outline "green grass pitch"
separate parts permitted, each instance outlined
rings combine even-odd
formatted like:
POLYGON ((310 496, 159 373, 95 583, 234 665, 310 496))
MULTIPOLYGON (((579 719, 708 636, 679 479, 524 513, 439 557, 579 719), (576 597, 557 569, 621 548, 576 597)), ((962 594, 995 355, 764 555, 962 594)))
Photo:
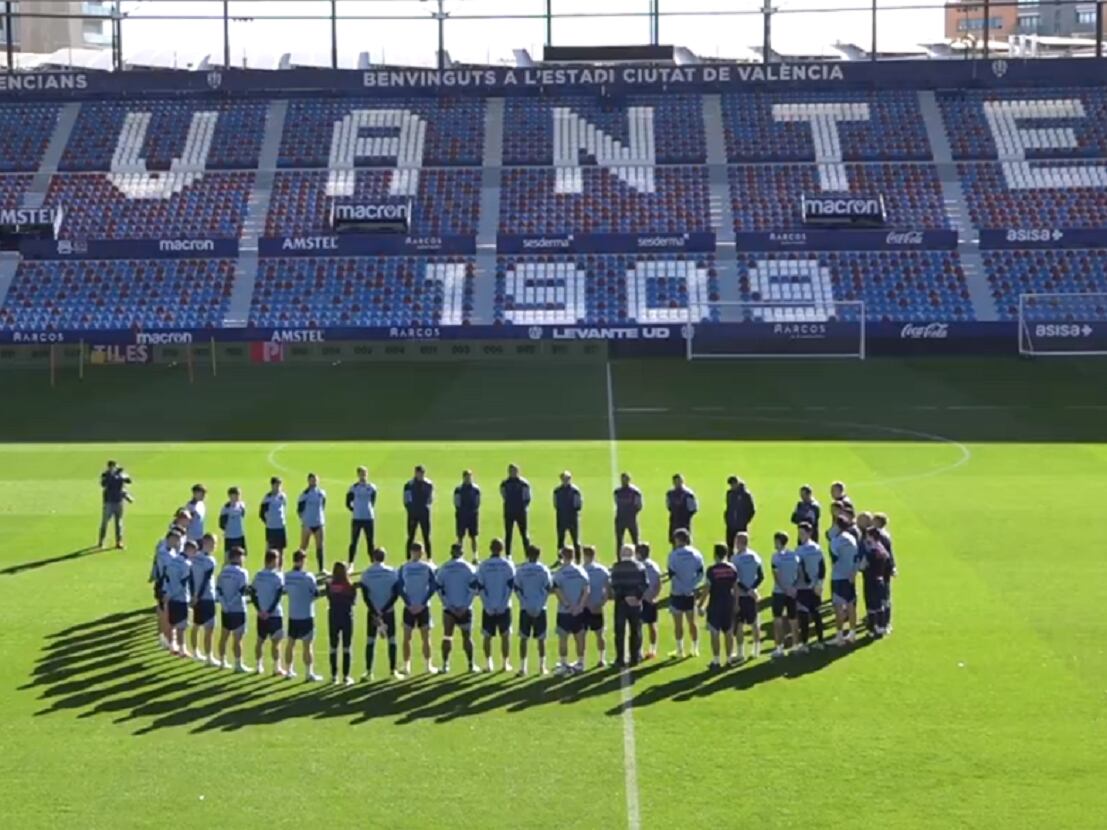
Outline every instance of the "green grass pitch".
MULTIPOLYGON (((993 361, 693 364, 663 361, 611 363, 611 399, 605 364, 259 367, 186 382, 180 369, 92 369, 82 384, 67 374, 50 390, 45 373, 0 375, 0 736, 5 828, 278 827, 681 828, 685 827, 1098 828, 1107 817, 1107 656, 1101 525, 1107 482, 1107 362, 993 361), (434 543, 444 554, 453 522, 447 496, 463 468, 471 466, 490 497, 510 461, 518 462, 535 490, 532 524, 536 541, 553 550, 550 494, 560 470, 570 468, 584 493, 583 535, 612 559, 610 492, 614 470, 629 470, 645 492, 644 536, 663 548, 662 496, 672 473, 681 470, 702 500, 695 538, 703 550, 720 536, 723 482, 732 471, 745 478, 759 501, 752 546, 767 557, 773 531, 786 525, 798 484, 811 481, 823 503, 830 480, 845 479, 858 506, 890 513, 901 574, 895 586, 895 635, 839 653, 760 661, 717 675, 706 674, 707 658, 646 663, 626 689, 613 671, 562 679, 467 676, 456 658, 451 676, 359 684, 349 689, 239 676, 176 660, 157 650, 146 575, 155 540, 195 480, 208 484, 210 511, 230 484, 241 485, 252 515, 270 474, 281 473, 293 493, 312 469, 331 493, 329 558, 344 555, 347 527, 341 497, 362 462, 380 488, 378 531, 395 563, 403 537, 400 485, 421 462, 439 487, 434 543), (106 457, 118 457, 135 477, 125 552, 92 552, 98 518, 97 475, 106 457)), ((364 617, 358 608, 354 672, 360 675, 364 617)), ((499 520, 495 504, 481 518, 487 540, 499 520)), ((255 570, 262 537, 254 520, 249 525, 255 570)), ((662 656, 671 649, 671 623, 662 615, 662 656)))

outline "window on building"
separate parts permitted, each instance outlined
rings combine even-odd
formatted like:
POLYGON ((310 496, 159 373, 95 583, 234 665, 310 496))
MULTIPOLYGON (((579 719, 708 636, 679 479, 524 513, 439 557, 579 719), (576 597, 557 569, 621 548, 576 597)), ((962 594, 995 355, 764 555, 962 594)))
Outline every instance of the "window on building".
POLYGON ((1096 13, 1095 9, 1078 9, 1076 12, 1076 21, 1079 26, 1088 27, 1094 27, 1096 20, 1096 13))
POLYGON ((1025 34, 1037 33, 1040 25, 1040 16, 1036 14, 1031 15, 1020 15, 1018 19, 1018 32, 1025 34))
MULTIPOLYGON (((985 27, 985 18, 967 18, 958 21, 958 31, 983 31, 985 27)), ((989 18, 988 28, 991 33, 1002 29, 1003 22, 1001 18, 989 18)))

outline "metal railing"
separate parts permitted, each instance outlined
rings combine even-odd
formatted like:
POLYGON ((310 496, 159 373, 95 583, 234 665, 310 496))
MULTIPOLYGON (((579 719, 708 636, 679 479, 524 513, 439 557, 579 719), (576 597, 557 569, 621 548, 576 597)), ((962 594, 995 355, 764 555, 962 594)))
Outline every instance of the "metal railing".
POLYGON ((1103 56, 1104 0, 660 0, 357 0, 111 0, 98 6, 71 0, 0 0, 8 70, 57 63, 69 55, 73 63, 120 71, 133 65, 196 68, 209 66, 271 68, 294 65, 354 68, 382 64, 416 65, 501 64, 523 59, 515 50, 539 53, 545 46, 600 44, 668 44, 689 49, 689 60, 723 59, 770 62, 783 58, 869 60, 904 58, 1103 56), (89 58, 90 51, 104 53, 103 60, 89 58))

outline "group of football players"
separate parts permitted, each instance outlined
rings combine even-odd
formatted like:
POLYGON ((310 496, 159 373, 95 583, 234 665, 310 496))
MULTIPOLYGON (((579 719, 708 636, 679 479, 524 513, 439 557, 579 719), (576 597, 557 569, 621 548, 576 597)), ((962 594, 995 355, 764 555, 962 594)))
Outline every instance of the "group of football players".
MULTIPOLYGON (((314 655, 315 605, 326 599, 331 682, 352 684, 353 610, 359 595, 367 608, 364 678, 372 678, 377 640, 386 641, 390 674, 409 675, 416 632, 427 672, 449 671, 455 631, 460 633, 469 671, 494 671, 493 642, 499 637, 502 670, 511 671, 512 602, 518 599, 519 676, 528 673, 529 641, 535 640, 540 674, 546 674, 547 604, 551 594, 557 598, 558 674, 583 671, 587 637, 593 633, 601 667, 608 665, 605 606, 613 604, 616 628, 614 665, 621 667, 656 657, 661 583, 668 581, 677 657, 700 654, 697 616, 707 618, 713 669, 746 660, 746 628, 751 637, 750 659, 761 656, 761 587, 766 578, 761 558, 750 546, 749 528, 757 512, 753 496, 739 477, 727 479, 724 543, 715 544, 710 565, 692 544, 692 525, 699 508, 696 496, 679 474, 666 494, 670 544, 664 571, 651 557, 650 545, 639 538, 638 517, 644 506, 643 495, 625 472, 614 492, 616 562, 609 568, 600 563, 595 546, 580 545, 581 492, 566 470, 553 492, 558 558, 551 571, 529 536, 530 484, 512 464, 498 491, 503 504, 504 535, 491 541, 487 558, 479 559, 481 492, 468 469, 454 490, 455 537, 448 560, 436 567, 432 559, 430 522, 435 487, 420 465, 402 490, 407 520, 406 560, 396 568, 388 564, 386 551, 375 544, 377 491, 363 466, 345 495, 352 526, 347 560, 324 569, 327 496, 314 473, 294 505, 301 524, 300 542, 286 571, 288 497, 276 476, 257 510, 267 538, 263 567, 251 579, 245 567, 247 510, 238 488, 232 486, 217 518, 223 537, 223 564, 216 560, 217 538, 206 529, 206 489, 198 483, 157 546, 150 575, 158 608, 159 644, 176 654, 240 672, 264 673, 267 642, 276 674, 296 678, 296 646, 300 646, 305 680, 319 681, 314 655), (430 606, 436 598, 442 605, 441 663, 432 658, 430 606), (247 667, 242 650, 249 605, 256 609, 255 666, 247 667), (483 660, 477 659, 473 640, 474 604, 480 598, 483 660), (371 563, 357 575, 354 568, 361 537, 365 535, 371 563), (516 566, 511 551, 515 531, 521 538, 526 560, 516 566), (306 569, 307 551, 314 542, 319 575, 306 569), (473 561, 466 561, 463 544, 468 539, 473 561), (222 628, 215 643, 216 611, 222 628), (401 627, 396 623, 396 605, 401 606, 401 627)), ((877 639, 891 633, 891 581, 896 572, 886 515, 857 511, 841 482, 831 484, 830 525, 820 537, 822 507, 805 485, 791 516, 795 538, 782 531, 774 533, 766 602, 772 614, 774 658, 825 647, 823 589, 829 570, 819 539, 828 541, 830 595, 836 632, 831 643, 840 647, 855 641, 858 629, 856 576, 861 575, 868 634, 877 639)))

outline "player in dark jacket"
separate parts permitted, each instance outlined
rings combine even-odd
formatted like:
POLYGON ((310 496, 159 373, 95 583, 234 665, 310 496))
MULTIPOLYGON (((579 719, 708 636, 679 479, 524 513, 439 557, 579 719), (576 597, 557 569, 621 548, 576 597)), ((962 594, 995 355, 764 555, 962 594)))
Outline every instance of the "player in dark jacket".
POLYGON ((740 532, 746 532, 756 513, 754 500, 745 483, 742 479, 732 475, 727 479, 728 489, 725 495, 725 501, 726 507, 724 515, 726 531, 725 542, 729 550, 733 551, 735 535, 740 532))

